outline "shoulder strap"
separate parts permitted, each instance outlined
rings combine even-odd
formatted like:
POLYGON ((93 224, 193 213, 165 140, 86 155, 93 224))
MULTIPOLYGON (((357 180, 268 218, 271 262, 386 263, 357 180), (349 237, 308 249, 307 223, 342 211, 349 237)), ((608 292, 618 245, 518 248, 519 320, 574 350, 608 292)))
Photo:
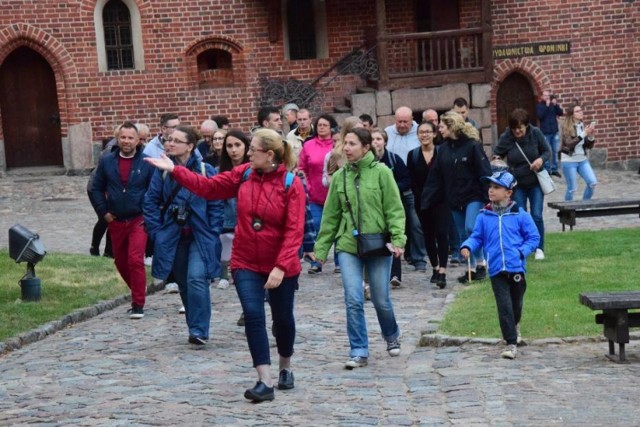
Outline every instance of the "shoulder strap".
POLYGON ((530 166, 531 164, 531 163, 528 158, 525 154, 524 152, 517 141, 516 140, 515 144, 525 159, 530 166))
MULTIPOLYGON (((286 191, 291 187, 293 183, 296 175, 291 172, 287 172, 284 179, 284 183, 285 191, 286 191)), ((251 167, 248 167, 243 174, 242 181, 243 182, 247 181, 252 171, 251 167)))
POLYGON ((292 172, 287 172, 285 176, 285 183, 284 181, 285 187, 285 191, 286 191, 290 188, 293 183, 295 176, 292 172))
POLYGON ((243 182, 244 182, 248 180, 250 175, 252 172, 252 168, 250 167, 248 168, 247 168, 243 174, 242 181, 243 182))
POLYGON ((420 149, 414 149, 412 152, 412 160, 415 166, 418 162, 419 161, 420 149))
POLYGON ((356 223, 351 204, 347 194, 346 181, 346 169, 343 168, 342 172, 343 178, 343 182, 345 197, 345 202, 349 212, 353 225, 354 229, 353 230, 353 235, 356 236, 359 234, 358 228, 359 228, 357 224, 356 223))

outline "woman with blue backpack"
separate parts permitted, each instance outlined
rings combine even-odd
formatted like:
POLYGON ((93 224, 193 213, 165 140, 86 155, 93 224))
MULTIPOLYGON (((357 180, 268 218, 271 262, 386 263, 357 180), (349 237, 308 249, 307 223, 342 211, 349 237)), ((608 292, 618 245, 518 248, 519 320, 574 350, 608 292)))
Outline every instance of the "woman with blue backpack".
POLYGON ((298 252, 302 242, 305 223, 305 193, 301 180, 287 170, 295 163, 291 148, 278 133, 270 129, 260 129, 254 133, 248 151, 250 163, 241 165, 208 179, 184 167, 176 165, 166 156, 145 160, 163 170, 167 170, 176 181, 195 194, 206 199, 222 199, 237 198, 237 221, 230 264, 237 292, 245 317, 245 332, 253 362, 259 378, 255 386, 245 391, 244 397, 255 402, 275 399, 270 367, 271 361, 264 306, 264 289, 268 291, 272 315, 274 332, 279 356, 279 372, 278 389, 294 389, 294 379, 290 364, 295 338, 294 297, 301 268, 298 252))

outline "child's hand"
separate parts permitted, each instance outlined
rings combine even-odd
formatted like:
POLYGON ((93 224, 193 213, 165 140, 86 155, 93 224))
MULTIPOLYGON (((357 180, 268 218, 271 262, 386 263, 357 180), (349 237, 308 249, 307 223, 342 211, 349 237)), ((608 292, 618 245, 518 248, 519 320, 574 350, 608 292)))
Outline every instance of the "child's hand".
POLYGON ((467 259, 470 257, 470 251, 466 248, 462 248, 460 251, 461 256, 466 260, 467 259))

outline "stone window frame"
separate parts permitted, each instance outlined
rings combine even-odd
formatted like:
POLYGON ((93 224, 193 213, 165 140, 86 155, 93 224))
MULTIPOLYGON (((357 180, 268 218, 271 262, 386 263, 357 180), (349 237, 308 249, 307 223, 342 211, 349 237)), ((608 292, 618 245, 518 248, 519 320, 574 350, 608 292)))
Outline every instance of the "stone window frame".
MULTIPOLYGON (((141 18, 140 12, 135 0, 120 0, 127 6, 129 10, 131 22, 131 35, 133 44, 134 68, 125 70, 144 70, 145 68, 141 18)), ((97 0, 94 10, 94 25, 96 36, 96 44, 99 72, 126 71, 124 70, 109 69, 107 61, 103 17, 103 12, 104 6, 111 0, 97 0)))
POLYGON ((315 20, 316 50, 316 57, 307 59, 291 59, 289 41, 288 21, 287 4, 288 0, 282 0, 281 9, 283 36, 283 43, 285 60, 292 60, 299 61, 319 59, 325 59, 329 57, 328 36, 326 5, 326 0, 312 0, 315 20))

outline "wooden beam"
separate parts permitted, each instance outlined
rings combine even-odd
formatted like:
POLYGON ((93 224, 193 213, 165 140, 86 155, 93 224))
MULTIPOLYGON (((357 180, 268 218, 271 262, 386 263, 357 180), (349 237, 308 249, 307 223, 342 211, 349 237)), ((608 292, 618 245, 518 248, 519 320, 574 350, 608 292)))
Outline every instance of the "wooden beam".
POLYGON ((389 73, 387 59, 387 43, 385 39, 386 33, 386 9, 385 0, 376 0, 376 15, 377 37, 377 57, 379 77, 379 83, 384 86, 388 84, 389 80, 389 73))

